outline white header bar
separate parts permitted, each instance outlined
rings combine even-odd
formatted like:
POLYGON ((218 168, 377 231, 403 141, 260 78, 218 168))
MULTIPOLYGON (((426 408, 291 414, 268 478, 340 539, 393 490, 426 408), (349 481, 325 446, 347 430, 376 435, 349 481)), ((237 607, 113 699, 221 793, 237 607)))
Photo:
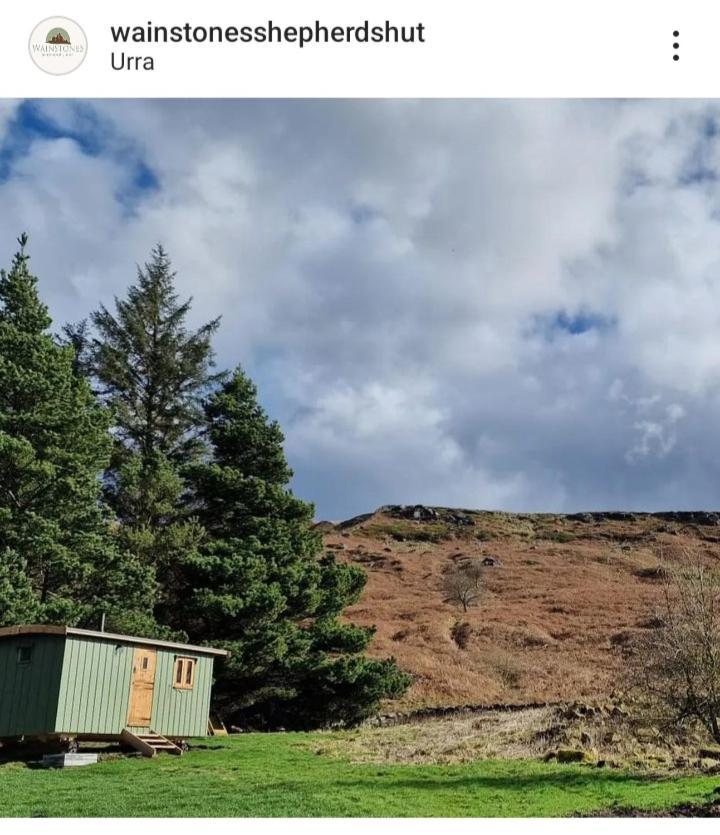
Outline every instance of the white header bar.
POLYGON ((334 0, 274 0, 256 4, 179 0, 127 0, 117 3, 88 0, 35 0, 31 3, 3 3, 0 60, 0 97, 647 97, 710 97, 718 95, 720 70, 720 13, 715 5, 695 0, 676 3, 641 0, 545 0, 506 0, 494 3, 469 3, 465 0, 441 0, 338 2, 334 0), (60 15, 77 23, 86 37, 86 54, 68 74, 52 75, 31 60, 31 35, 42 21, 60 15))

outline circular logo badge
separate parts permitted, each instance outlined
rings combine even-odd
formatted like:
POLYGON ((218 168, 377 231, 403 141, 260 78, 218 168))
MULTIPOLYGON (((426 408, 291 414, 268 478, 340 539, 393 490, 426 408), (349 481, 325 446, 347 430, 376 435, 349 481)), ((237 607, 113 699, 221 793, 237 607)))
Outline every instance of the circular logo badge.
POLYGON ((54 75, 68 74, 78 68, 83 61, 87 52, 87 39, 83 30, 75 21, 64 17, 52 17, 42 21, 33 29, 29 42, 29 50, 32 60, 41 70, 54 75))

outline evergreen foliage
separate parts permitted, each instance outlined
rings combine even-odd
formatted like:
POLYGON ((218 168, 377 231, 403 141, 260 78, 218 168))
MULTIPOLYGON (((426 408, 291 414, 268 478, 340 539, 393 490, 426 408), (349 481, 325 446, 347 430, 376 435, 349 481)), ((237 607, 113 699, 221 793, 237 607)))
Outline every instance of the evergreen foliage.
POLYGON ((212 372, 213 360, 211 338, 220 320, 216 319, 191 332, 186 325, 192 299, 180 300, 175 288, 175 274, 163 246, 157 245, 124 299, 115 299, 115 313, 102 306, 91 317, 94 334, 89 335, 83 323, 66 332, 68 339, 82 349, 84 370, 95 380, 101 398, 111 409, 116 441, 105 481, 107 498, 122 523, 119 533, 123 546, 137 554, 144 564, 154 570, 158 584, 158 604, 162 605, 168 587, 172 587, 176 564, 194 550, 202 533, 184 511, 182 500, 184 485, 178 468, 203 453, 201 398, 220 377, 212 372))
POLYGON ((178 628, 185 628, 192 639, 226 646, 233 653, 220 672, 215 692, 220 711, 230 721, 273 726, 300 727, 359 720, 370 713, 382 699, 402 693, 410 681, 391 661, 373 661, 361 655, 374 633, 338 619, 346 607, 358 600, 366 579, 359 567, 338 564, 331 555, 320 557, 321 539, 312 529, 313 506, 293 496, 286 486, 292 475, 282 450, 283 436, 278 424, 269 420, 257 401, 256 387, 240 368, 206 401, 205 412, 212 451, 210 460, 187 467, 193 505, 207 538, 184 563, 184 581, 177 589, 178 596, 162 617, 178 628))
POLYGON ((312 530, 313 506, 295 497, 288 488, 292 473, 285 458, 281 428, 259 406, 255 384, 238 368, 231 376, 214 374, 211 341, 218 319, 192 332, 185 326, 192 300, 179 301, 168 256, 159 245, 114 313, 101 306, 88 323, 65 327, 61 341, 49 336, 51 321, 29 269, 25 235, 9 272, 0 272, 0 625, 36 621, 96 626, 105 612, 109 629, 135 635, 179 637, 229 648, 233 656, 217 668, 216 708, 227 721, 271 727, 306 727, 358 721, 374 710, 381 699, 400 695, 410 682, 391 659, 377 662, 363 655, 374 632, 343 621, 344 608, 358 600, 366 581, 362 570, 322 555, 321 537, 312 530))
POLYGON ((90 344, 89 368, 99 383, 102 396, 112 409, 117 433, 127 449, 140 455, 145 464, 159 453, 173 462, 186 462, 198 452, 197 430, 202 418, 200 399, 217 378, 211 372, 213 361, 211 338, 220 323, 218 318, 193 331, 187 331, 186 322, 192 300, 180 301, 174 285, 175 277, 169 258, 160 244, 152 250, 150 261, 138 270, 137 283, 129 288, 126 299, 115 299, 115 314, 102 305, 90 318, 97 334, 90 344))
POLYGON ((47 331, 52 323, 46 307, 39 299, 36 278, 28 271, 27 236, 23 235, 9 271, 0 271, 0 622, 36 621, 96 625, 102 611, 112 619, 119 611, 140 611, 153 578, 128 554, 118 549, 109 534, 100 499, 102 473, 109 459, 108 413, 96 401, 88 383, 74 372, 75 355, 71 348, 59 346, 47 331))

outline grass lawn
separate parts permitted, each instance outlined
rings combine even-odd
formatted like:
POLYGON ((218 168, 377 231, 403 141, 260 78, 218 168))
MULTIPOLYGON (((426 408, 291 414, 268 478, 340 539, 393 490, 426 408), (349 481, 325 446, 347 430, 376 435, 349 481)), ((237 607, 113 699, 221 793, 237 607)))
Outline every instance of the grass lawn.
POLYGON ((720 777, 693 776, 659 780, 618 771, 517 760, 480 762, 460 765, 388 765, 355 764, 315 753, 321 738, 316 734, 249 734, 231 738, 204 740, 205 749, 192 750, 181 758, 164 755, 152 760, 117 758, 86 767, 52 771, 30 768, 14 763, 0 766, 0 816, 457 816, 561 816, 621 806, 660 808, 687 802, 706 802, 720 783, 720 777))

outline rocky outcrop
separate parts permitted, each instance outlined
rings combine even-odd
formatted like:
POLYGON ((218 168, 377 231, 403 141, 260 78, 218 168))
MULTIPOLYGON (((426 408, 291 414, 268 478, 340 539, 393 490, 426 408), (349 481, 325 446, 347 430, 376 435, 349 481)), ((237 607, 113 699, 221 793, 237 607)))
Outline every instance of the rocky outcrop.
POLYGON ((592 523, 600 523, 610 521, 617 521, 630 522, 645 519, 655 519, 682 524, 692 524, 702 526, 720 526, 720 512, 708 511, 680 511, 646 512, 601 511, 568 514, 563 517, 569 521, 592 523))
MULTIPOLYGON (((326 522, 318 522, 317 526, 324 530, 334 527, 339 530, 355 527, 378 514, 382 514, 394 518, 420 522, 442 522, 453 525, 470 527, 476 525, 479 518, 493 511, 472 510, 415 504, 413 505, 383 505, 373 512, 358 515, 336 525, 326 522)), ((720 527, 720 512, 712 511, 670 511, 648 512, 614 511, 590 511, 567 514, 535 514, 536 518, 550 516, 559 521, 564 520, 570 522, 590 524, 599 524, 607 522, 634 522, 646 519, 653 519, 681 525, 692 525, 704 527, 720 527)), ((534 517, 527 514, 507 514, 508 516, 526 519, 534 517)))
POLYGON ((337 524, 336 528, 339 530, 344 530, 358 525, 372 518, 376 514, 372 513, 365 513, 351 518, 337 524))
POLYGON ((421 505, 386 505, 378 509, 377 513, 383 513, 392 517, 416 521, 439 521, 461 526, 473 526, 475 523, 468 511, 442 507, 433 507, 421 505))

